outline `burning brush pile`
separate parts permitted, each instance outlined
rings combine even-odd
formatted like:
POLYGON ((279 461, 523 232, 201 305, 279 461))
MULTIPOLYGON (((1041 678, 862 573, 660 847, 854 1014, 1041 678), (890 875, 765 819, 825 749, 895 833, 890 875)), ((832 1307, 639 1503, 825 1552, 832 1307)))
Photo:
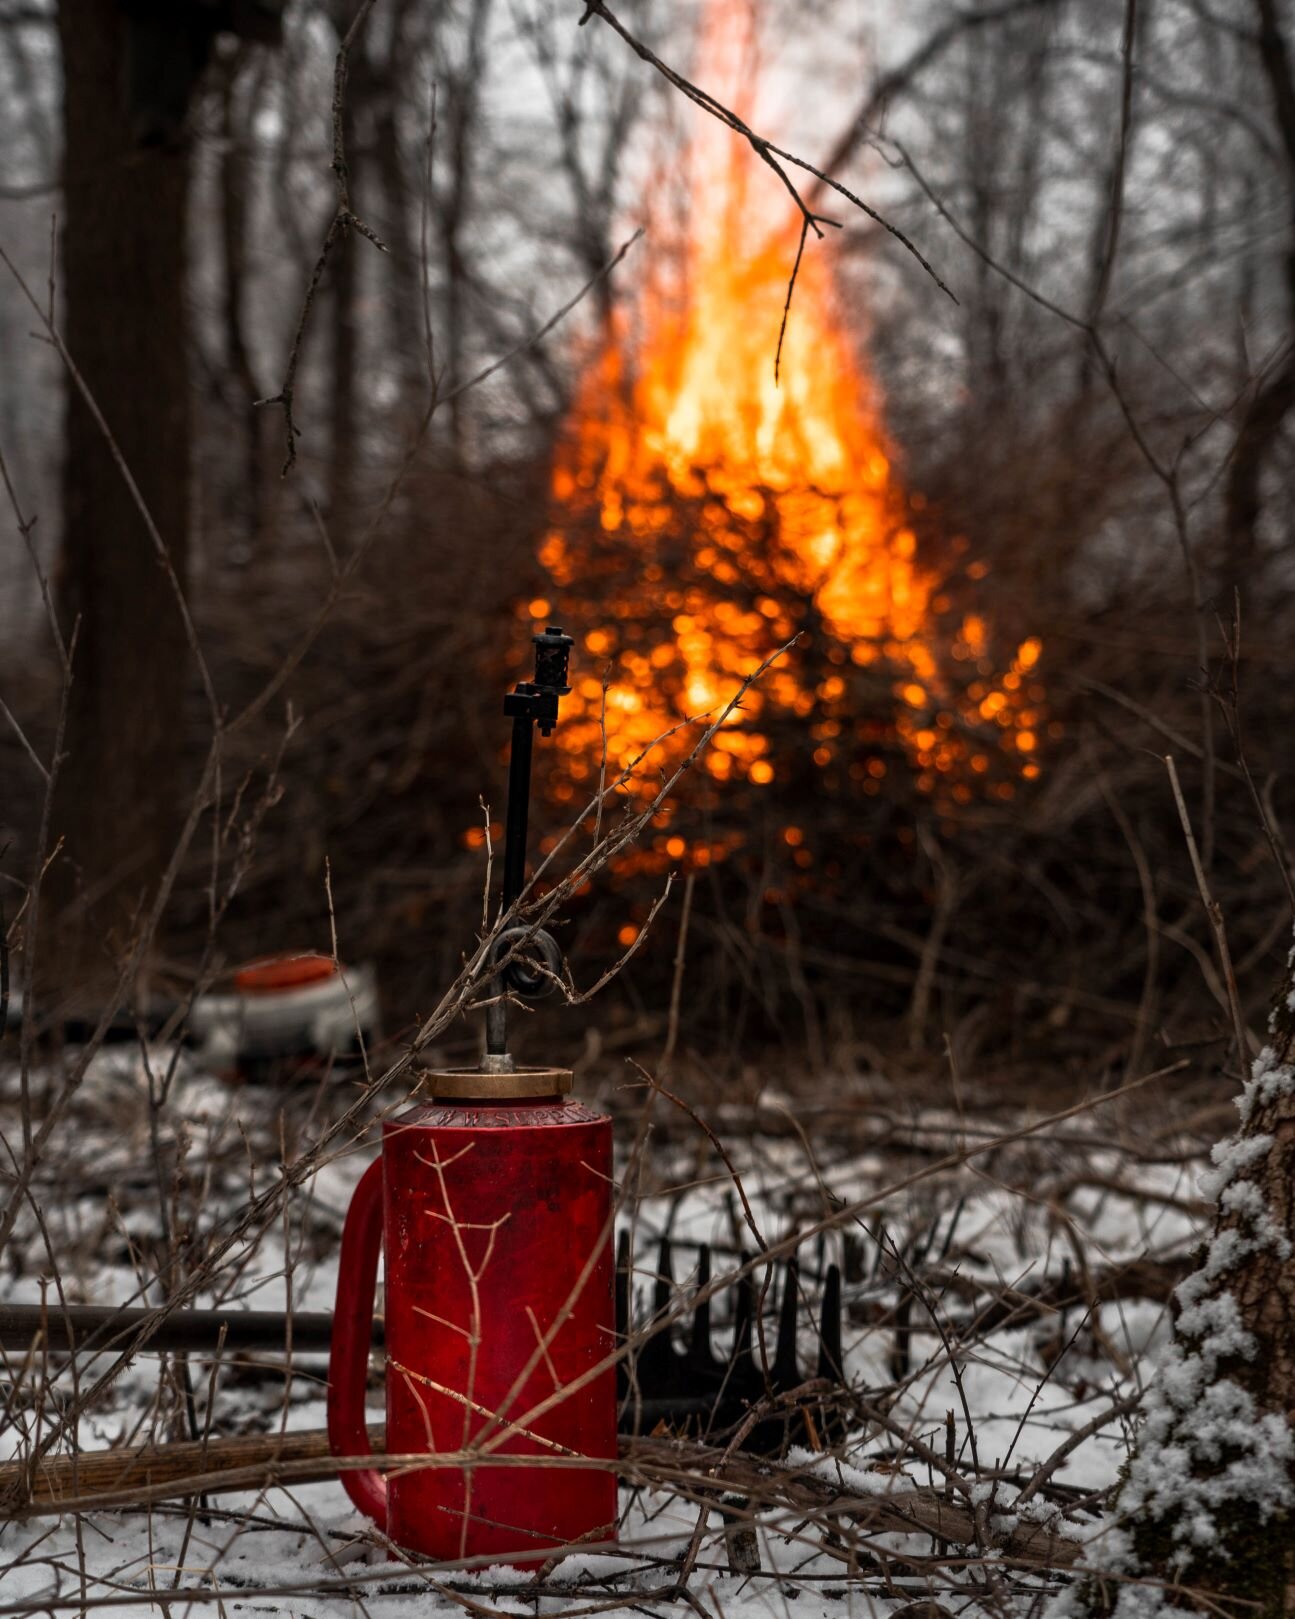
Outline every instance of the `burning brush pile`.
POLYGON ((715 127, 693 143, 690 234, 671 272, 655 263, 633 311, 616 320, 586 372, 552 478, 554 515, 539 554, 551 585, 521 609, 538 623, 556 617, 577 633, 578 680, 558 739, 566 764, 552 791, 561 806, 581 802, 598 782, 605 747, 609 776, 631 770, 630 795, 649 795, 696 740, 689 718, 715 713, 776 647, 798 638, 716 737, 702 764, 704 790, 663 816, 654 842, 634 857, 636 869, 709 863, 752 852, 753 794, 719 790, 742 782, 757 790, 782 855, 780 877, 792 890, 848 877, 849 846, 868 847, 882 818, 863 813, 869 799, 928 806, 941 815, 1011 799, 1039 775, 1042 744, 1049 731, 1039 640, 995 619, 985 602, 987 569, 961 537, 939 539, 921 494, 904 492, 882 422, 877 386, 864 372, 823 251, 807 246, 787 305, 794 220, 748 247, 752 217, 767 231, 770 199, 752 155, 715 127))

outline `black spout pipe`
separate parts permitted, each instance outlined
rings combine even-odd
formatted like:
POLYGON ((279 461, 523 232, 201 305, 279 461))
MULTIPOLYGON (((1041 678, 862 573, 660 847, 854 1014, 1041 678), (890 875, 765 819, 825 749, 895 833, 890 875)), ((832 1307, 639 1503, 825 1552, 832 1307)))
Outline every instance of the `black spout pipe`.
MULTIPOLYGON (((542 634, 534 635, 534 679, 519 682, 513 692, 506 695, 503 712, 513 720, 506 814, 502 911, 511 910, 526 886, 526 856, 533 749, 533 726, 538 725, 543 736, 550 735, 557 721, 559 698, 571 691, 567 680, 572 639, 558 626, 549 625, 542 634)), ((486 1056, 503 1072, 512 1066, 507 1050, 506 1008, 498 993, 504 985, 496 981, 494 1003, 488 1008, 486 1023, 486 1056)), ((524 994, 528 991, 514 979, 509 986, 524 994)), ((552 985, 541 979, 537 992, 544 993, 552 985)))
POLYGON ((505 911, 511 908, 524 889, 533 749, 533 722, 530 714, 516 713, 513 718, 507 801, 504 869, 502 903, 505 911))

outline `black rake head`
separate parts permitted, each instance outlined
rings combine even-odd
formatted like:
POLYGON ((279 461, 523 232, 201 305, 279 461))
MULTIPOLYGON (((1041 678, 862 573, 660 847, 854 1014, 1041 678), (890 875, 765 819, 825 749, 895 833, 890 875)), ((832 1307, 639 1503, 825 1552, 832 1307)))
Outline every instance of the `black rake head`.
POLYGON ((698 1246, 696 1281, 690 1304, 675 1286, 671 1239, 661 1240, 652 1286, 651 1310, 646 1319, 635 1322, 631 1234, 623 1229, 618 1240, 616 1274, 616 1327, 619 1345, 630 1344, 629 1352, 618 1364, 619 1427, 622 1434, 668 1432, 728 1442, 741 1429, 741 1449, 761 1454, 777 1454, 796 1444, 820 1450, 844 1433, 841 1274, 835 1263, 823 1273, 816 1328, 817 1354, 813 1370, 800 1366, 797 1345, 799 1315, 806 1301, 798 1259, 766 1268, 763 1290, 750 1254, 741 1253, 738 1279, 732 1283, 731 1334, 726 1350, 717 1351, 712 1327, 711 1252, 708 1244, 698 1246), (775 1268, 782 1271, 775 1339, 770 1346, 759 1322, 764 1293, 773 1285, 775 1268), (832 1387, 807 1390, 803 1400, 787 1398, 812 1380, 832 1387), (684 1316, 692 1318, 686 1335, 679 1330, 684 1316))

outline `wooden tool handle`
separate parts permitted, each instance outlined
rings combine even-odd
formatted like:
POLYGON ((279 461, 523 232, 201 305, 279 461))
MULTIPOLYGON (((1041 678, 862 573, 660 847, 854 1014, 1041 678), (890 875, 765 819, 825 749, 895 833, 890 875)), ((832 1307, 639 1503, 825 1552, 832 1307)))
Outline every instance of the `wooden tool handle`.
MULTIPOLYGON (((314 1482, 338 1477, 339 1462, 331 1453, 326 1430, 306 1430, 279 1434, 260 1434, 46 1456, 37 1463, 33 1477, 27 1462, 0 1463, 0 1514, 17 1518, 46 1513, 53 1506, 79 1504, 92 1496, 96 1507, 127 1505, 184 1495, 261 1487, 272 1482, 314 1482)), ((373 1424, 368 1430, 371 1448, 380 1455, 385 1447, 385 1427, 373 1424)))

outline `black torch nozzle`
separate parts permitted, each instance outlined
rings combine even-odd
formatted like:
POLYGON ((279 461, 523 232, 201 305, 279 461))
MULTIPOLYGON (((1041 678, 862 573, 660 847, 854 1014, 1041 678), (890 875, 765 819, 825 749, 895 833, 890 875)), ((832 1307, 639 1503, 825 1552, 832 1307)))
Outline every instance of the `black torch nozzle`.
POLYGON ((557 720, 557 698, 569 693, 571 688, 568 682, 569 663, 573 640, 560 626, 550 625, 543 632, 532 637, 534 652, 534 678, 530 685, 538 701, 535 705, 534 718, 544 736, 548 736, 557 720))

